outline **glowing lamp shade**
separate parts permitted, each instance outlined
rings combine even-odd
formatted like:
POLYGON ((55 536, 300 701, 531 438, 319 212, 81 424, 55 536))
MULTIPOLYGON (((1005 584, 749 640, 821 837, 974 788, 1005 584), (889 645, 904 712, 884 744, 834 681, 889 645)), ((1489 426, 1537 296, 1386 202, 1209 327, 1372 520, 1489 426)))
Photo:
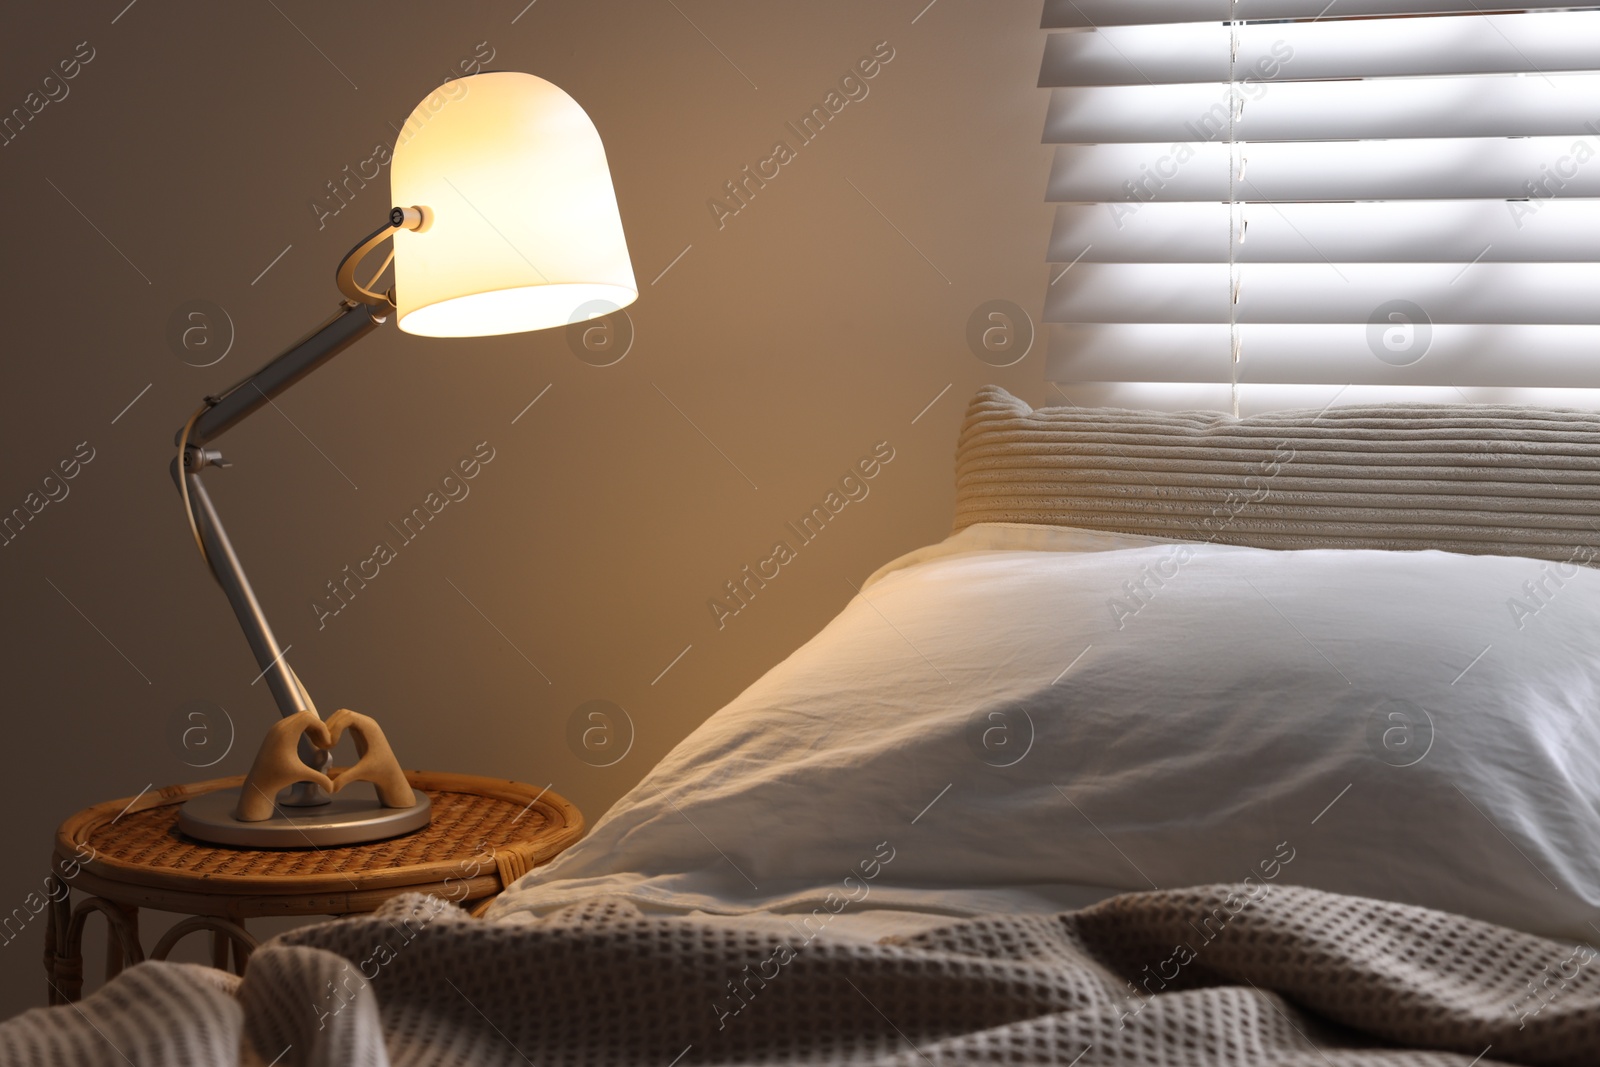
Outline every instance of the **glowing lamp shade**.
POLYGON ((544 329, 606 314, 637 299, 637 289, 604 149, 595 126, 577 102, 554 84, 527 73, 493 71, 450 82, 453 98, 441 90, 417 106, 406 123, 392 156, 391 187, 394 205, 427 207, 430 221, 422 231, 402 230, 394 235, 394 269, 399 328, 411 334, 442 337, 483 336, 544 329))

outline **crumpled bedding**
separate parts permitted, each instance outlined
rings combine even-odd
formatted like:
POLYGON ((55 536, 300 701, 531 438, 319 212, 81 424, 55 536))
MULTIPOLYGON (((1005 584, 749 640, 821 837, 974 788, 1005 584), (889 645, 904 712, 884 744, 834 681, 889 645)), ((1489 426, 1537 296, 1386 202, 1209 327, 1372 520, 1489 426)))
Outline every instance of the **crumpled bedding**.
POLYGON ((821 914, 787 916, 793 935, 725 916, 649 914, 627 899, 601 898, 518 924, 477 921, 444 901, 415 894, 396 898, 372 915, 324 923, 280 936, 256 951, 242 980, 193 964, 140 963, 79 1004, 30 1011, 0 1025, 0 1065, 250 1064, 381 1067, 755 1064, 1095 1064, 1454 1065, 1600 1063, 1600 984, 1593 950, 1427 909, 1289 886, 1235 885, 1125 894, 1082 910, 1052 915, 987 915, 873 943, 807 935, 821 914))

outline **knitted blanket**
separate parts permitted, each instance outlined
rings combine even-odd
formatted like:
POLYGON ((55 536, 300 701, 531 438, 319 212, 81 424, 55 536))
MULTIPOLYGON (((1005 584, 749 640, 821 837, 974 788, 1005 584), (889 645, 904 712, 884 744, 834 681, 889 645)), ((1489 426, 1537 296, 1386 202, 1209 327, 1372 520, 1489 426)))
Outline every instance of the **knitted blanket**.
POLYGON ((1051 916, 993 915, 875 944, 775 934, 770 926, 644 913, 631 903, 599 899, 529 923, 485 923, 430 897, 399 897, 371 916, 329 922, 279 937, 257 950, 242 980, 193 964, 141 963, 80 1004, 31 1011, 0 1025, 0 1063, 115 1065, 489 1065, 898 1064, 1095 1064, 1453 1065, 1600 1063, 1600 988, 1596 952, 1433 911, 1293 887, 1256 885, 1129 894, 1081 911, 1051 916))

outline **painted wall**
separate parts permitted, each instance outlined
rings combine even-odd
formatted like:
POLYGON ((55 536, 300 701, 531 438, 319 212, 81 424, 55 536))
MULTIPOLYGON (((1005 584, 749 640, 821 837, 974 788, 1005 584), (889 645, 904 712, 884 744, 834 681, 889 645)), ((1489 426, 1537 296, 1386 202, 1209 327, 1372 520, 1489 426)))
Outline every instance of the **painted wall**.
MULTIPOLYGON (((976 358, 967 340, 969 318, 985 301, 1012 300, 1037 320, 1046 285, 1045 94, 1034 87, 1042 43, 1036 2, 633 0, 318 5, 301 0, 240 4, 99 0, 79 5, 13 5, 0 18, 0 111, 39 109, 7 129, 0 159, 6 328, 0 371, 0 509, 39 507, 0 547, 7 768, 0 917, 41 888, 54 827, 73 810, 149 787, 244 771, 275 711, 228 608, 193 549, 167 469, 174 433, 204 394, 226 388, 334 312, 333 267, 390 207, 381 156, 412 107, 451 74, 483 66, 540 73, 575 95, 605 137, 640 288, 627 354, 590 350, 561 332, 439 342, 384 328, 220 441, 234 468, 211 477, 212 492, 290 657, 325 712, 344 705, 379 717, 404 764, 551 784, 595 819, 697 724, 823 626, 876 566, 944 535, 950 521, 953 442, 967 396, 990 380, 1041 403, 1043 344, 1004 370, 976 358), (787 529, 873 454, 880 466, 815 540, 802 546, 787 529), (489 458, 412 541, 392 528, 474 453, 489 458), (787 539, 795 556, 743 606, 724 587, 770 556, 787 539), (739 205, 723 185, 772 158, 780 140, 793 157, 739 205), (568 729, 582 706, 601 699, 625 709, 611 737, 568 729), (340 601, 328 591, 383 541, 396 557, 340 601), (788 128, 834 92, 846 102, 809 143, 788 128), (874 77, 840 80, 874 56, 874 77)), ((42 918, 7 926, 0 949, 0 1013, 42 1002, 42 918)))

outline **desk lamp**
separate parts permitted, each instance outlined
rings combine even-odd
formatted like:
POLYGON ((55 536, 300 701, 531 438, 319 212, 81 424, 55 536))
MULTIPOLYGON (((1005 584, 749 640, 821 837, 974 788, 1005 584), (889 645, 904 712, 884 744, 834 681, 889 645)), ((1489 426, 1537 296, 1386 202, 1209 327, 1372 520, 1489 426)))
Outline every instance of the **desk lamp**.
POLYGON ((637 290, 603 146, 592 121, 573 99, 552 83, 522 72, 485 72, 463 79, 453 100, 435 94, 414 109, 391 156, 392 204, 388 222, 349 251, 336 270, 337 285, 345 298, 333 317, 249 377, 217 396, 209 396, 177 434, 178 455, 171 466, 196 544, 229 600, 282 717, 270 730, 242 787, 209 793, 188 802, 180 812, 179 829, 203 841, 257 848, 318 847, 374 841, 416 830, 430 823, 430 801, 410 788, 375 720, 344 709, 323 720, 274 636, 201 478, 206 468, 230 466, 211 445, 218 437, 395 314, 401 331, 431 337, 485 336, 544 329, 600 316, 635 301, 637 290), (330 778, 333 746, 348 729, 356 743, 358 763, 330 778), (390 254, 365 286, 355 276, 360 263, 386 240, 393 240, 390 254), (344 787, 362 780, 374 786, 375 799, 342 793, 344 787), (393 262, 394 286, 382 294, 370 288, 393 262))

